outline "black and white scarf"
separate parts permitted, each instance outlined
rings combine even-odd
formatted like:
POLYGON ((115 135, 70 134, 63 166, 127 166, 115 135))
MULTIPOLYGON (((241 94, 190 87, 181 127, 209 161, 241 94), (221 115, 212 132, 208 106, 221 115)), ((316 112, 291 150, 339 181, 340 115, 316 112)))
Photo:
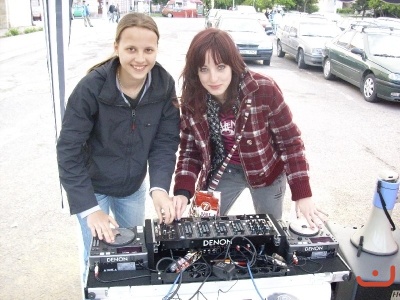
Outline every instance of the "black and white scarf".
MULTIPOLYGON (((209 125, 211 145, 212 149, 211 158, 211 171, 209 175, 208 180, 210 180, 219 169, 223 162, 227 154, 224 146, 222 138, 221 133, 220 119, 219 114, 221 106, 219 102, 213 99, 210 94, 208 94, 207 101, 207 120, 209 125)), ((232 107, 235 117, 238 113, 239 103, 239 99, 237 99, 232 107)))

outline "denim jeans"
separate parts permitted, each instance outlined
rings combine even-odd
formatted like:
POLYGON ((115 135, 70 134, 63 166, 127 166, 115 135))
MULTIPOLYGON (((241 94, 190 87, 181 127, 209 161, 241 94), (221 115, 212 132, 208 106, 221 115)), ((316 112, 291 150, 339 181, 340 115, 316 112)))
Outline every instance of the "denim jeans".
MULTIPOLYGON (((105 213, 110 214, 110 209, 114 217, 120 228, 130 228, 136 226, 144 226, 145 216, 145 206, 146 194, 148 189, 146 179, 137 191, 131 195, 124 197, 114 197, 101 194, 95 194, 97 200, 100 207, 105 213)), ((87 218, 81 218, 78 214, 77 216, 80 224, 83 240, 83 279, 85 283, 92 238, 91 232, 87 224, 87 218)))
MULTIPOLYGON (((247 181, 242 167, 238 165, 229 164, 225 170, 217 187, 216 190, 221 192, 221 196, 220 215, 226 215, 242 192, 247 188, 249 188, 252 199, 254 209, 256 214, 272 214, 277 221, 282 218, 283 203, 286 187, 286 177, 285 173, 280 174, 271 185, 264 187, 256 188, 252 188, 247 181)), ((243 214, 247 213, 244 207, 243 214)))

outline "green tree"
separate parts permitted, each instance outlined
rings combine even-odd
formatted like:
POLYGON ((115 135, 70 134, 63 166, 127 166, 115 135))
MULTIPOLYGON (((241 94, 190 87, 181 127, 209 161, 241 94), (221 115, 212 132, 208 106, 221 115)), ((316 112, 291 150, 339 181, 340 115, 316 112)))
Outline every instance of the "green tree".
POLYGON ((205 9, 205 14, 210 8, 211 10, 211 1, 209 0, 203 0, 203 4, 205 9))
POLYGON ((273 0, 245 0, 241 3, 244 5, 250 5, 255 7, 257 11, 261 12, 266 10, 267 8, 270 9, 273 7, 273 0))
MULTIPOLYGON (((214 0, 214 8, 221 9, 227 9, 233 6, 234 5, 240 5, 243 0, 214 0)), ((211 2, 210 0, 210 4, 211 6, 211 2)))
MULTIPOLYGON (((242 5, 250 5, 255 7, 257 11, 265 11, 268 7, 268 9, 272 9, 274 6, 278 5, 282 6, 286 8, 286 10, 291 10, 296 8, 296 1, 303 1, 301 0, 215 0, 215 3, 214 8, 220 8, 225 9, 233 6, 242 5)), ((311 0, 314 1, 318 1, 316 0, 311 0)))
POLYGON ((318 0, 297 0, 297 10, 303 12, 311 13, 316 12, 319 10, 318 5, 318 0))
POLYGON ((362 15, 362 17, 364 17, 366 13, 366 12, 369 8, 369 5, 368 0, 356 0, 353 4, 352 6, 353 8, 357 13, 362 15))
POLYGON ((397 5, 388 3, 378 0, 369 0, 368 3, 369 8, 374 10, 374 15, 377 17, 381 16, 385 16, 399 18, 400 16, 400 5, 397 5))
MULTIPOLYGON (((264 11, 267 9, 272 9, 277 6, 281 6, 285 8, 285 11, 296 10, 298 11, 312 13, 318 11, 318 0, 215 0, 214 8, 219 8, 226 9, 233 6, 242 5, 250 5, 255 7, 257 11, 264 11)), ((206 0, 205 0, 204 4, 211 0, 206 0)), ((368 1, 364 0, 362 1, 368 1)))

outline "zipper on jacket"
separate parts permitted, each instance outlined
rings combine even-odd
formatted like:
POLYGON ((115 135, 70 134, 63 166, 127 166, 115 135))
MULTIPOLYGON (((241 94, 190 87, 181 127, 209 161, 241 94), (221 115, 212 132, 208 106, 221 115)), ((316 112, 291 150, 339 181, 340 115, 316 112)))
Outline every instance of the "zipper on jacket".
POLYGON ((136 126, 135 124, 136 118, 136 110, 134 109, 132 109, 132 131, 135 130, 136 126))

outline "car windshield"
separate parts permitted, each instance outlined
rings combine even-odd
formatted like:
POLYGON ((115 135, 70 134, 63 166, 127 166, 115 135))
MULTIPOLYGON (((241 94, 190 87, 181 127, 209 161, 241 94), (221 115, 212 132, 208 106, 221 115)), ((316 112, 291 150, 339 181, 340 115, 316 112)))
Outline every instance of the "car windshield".
POLYGON ((219 26, 218 26, 221 30, 235 32, 257 32, 262 31, 262 27, 258 21, 257 20, 249 19, 231 18, 221 19, 219 26))
POLYGON ((400 35, 389 35, 373 34, 368 36, 368 43, 371 54, 377 56, 396 57, 400 57, 399 44, 400 46, 400 35))
POLYGON ((340 29, 335 25, 330 23, 325 24, 315 23, 304 23, 299 25, 299 35, 303 36, 324 37, 332 38, 336 36, 340 33, 340 29))
POLYGON ((211 17, 215 17, 218 11, 219 10, 214 10, 212 8, 209 12, 209 15, 207 16, 211 17))

